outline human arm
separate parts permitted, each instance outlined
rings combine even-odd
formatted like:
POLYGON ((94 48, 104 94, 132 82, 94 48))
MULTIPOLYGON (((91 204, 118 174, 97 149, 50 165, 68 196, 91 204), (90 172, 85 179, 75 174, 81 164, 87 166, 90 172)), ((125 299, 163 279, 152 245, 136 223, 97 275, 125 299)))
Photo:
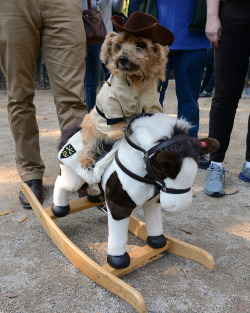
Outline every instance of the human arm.
POLYGON ((210 42, 212 42, 217 49, 219 46, 219 42, 222 28, 220 19, 219 18, 219 8, 220 0, 207 0, 207 15, 206 30, 205 28, 206 35, 210 42))
MULTIPOLYGON (((116 12, 121 13, 123 8, 124 0, 101 0, 97 1, 97 2, 99 6, 101 11, 103 11, 108 3, 112 2, 112 10, 116 12)), ((92 2, 96 0, 91 0, 92 2)))
POLYGON ((121 13, 123 9, 124 1, 125 0, 112 0, 112 8, 113 12, 121 13))

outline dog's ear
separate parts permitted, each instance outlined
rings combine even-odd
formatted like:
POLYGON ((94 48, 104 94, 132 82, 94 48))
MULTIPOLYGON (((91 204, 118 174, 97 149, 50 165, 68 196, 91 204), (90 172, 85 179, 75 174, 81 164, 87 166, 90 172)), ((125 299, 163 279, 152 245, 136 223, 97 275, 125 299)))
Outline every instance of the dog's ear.
POLYGON ((154 57, 155 61, 154 70, 154 76, 161 80, 163 83, 166 79, 166 65, 168 60, 167 57, 169 50, 168 46, 163 46, 158 43, 154 43, 152 47, 153 49, 154 57))
POLYGON ((107 64, 109 57, 110 59, 111 53, 111 45, 113 37, 114 37, 118 34, 114 32, 110 32, 106 37, 102 45, 101 50, 101 56, 100 54, 101 59, 104 64, 107 64))
POLYGON ((169 47, 167 46, 163 46, 158 43, 154 43, 153 46, 153 50, 156 55, 157 53, 157 55, 161 60, 165 59, 169 52, 169 47))

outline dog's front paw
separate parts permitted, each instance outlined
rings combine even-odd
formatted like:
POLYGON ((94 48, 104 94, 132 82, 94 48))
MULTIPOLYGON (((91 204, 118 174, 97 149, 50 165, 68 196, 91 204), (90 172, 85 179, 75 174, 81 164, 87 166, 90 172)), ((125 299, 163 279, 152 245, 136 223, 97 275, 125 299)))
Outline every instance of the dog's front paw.
POLYGON ((80 161, 82 168, 85 168, 90 170, 91 168, 92 170, 95 165, 95 163, 94 159, 90 158, 91 157, 87 157, 85 158, 80 160, 80 161))

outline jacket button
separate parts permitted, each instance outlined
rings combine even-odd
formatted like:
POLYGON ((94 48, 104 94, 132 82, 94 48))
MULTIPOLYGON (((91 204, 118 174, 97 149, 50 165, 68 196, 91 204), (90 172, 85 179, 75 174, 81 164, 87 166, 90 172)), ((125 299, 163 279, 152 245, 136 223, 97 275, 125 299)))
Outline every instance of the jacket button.
POLYGON ((133 111, 136 107, 137 106, 132 106, 133 111))
POLYGON ((137 94, 135 97, 134 95, 134 99, 138 99, 138 98, 137 94))

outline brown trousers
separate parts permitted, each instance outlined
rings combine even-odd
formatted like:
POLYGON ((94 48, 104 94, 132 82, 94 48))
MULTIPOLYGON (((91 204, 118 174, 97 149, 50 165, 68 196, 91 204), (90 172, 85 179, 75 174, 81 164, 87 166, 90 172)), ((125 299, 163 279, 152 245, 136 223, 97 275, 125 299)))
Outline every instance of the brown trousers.
POLYGON ((81 7, 80 0, 0 0, 0 64, 7 77, 8 97, 8 111, 10 127, 15 141, 17 170, 23 181, 42 178, 45 167, 40 155, 39 136, 39 131, 36 118, 36 109, 33 103, 36 58, 42 46, 42 53, 48 73, 58 116, 59 126, 61 130, 65 129, 73 125, 79 125, 85 113, 84 96, 85 58, 86 41, 84 28, 81 16, 81 7))

